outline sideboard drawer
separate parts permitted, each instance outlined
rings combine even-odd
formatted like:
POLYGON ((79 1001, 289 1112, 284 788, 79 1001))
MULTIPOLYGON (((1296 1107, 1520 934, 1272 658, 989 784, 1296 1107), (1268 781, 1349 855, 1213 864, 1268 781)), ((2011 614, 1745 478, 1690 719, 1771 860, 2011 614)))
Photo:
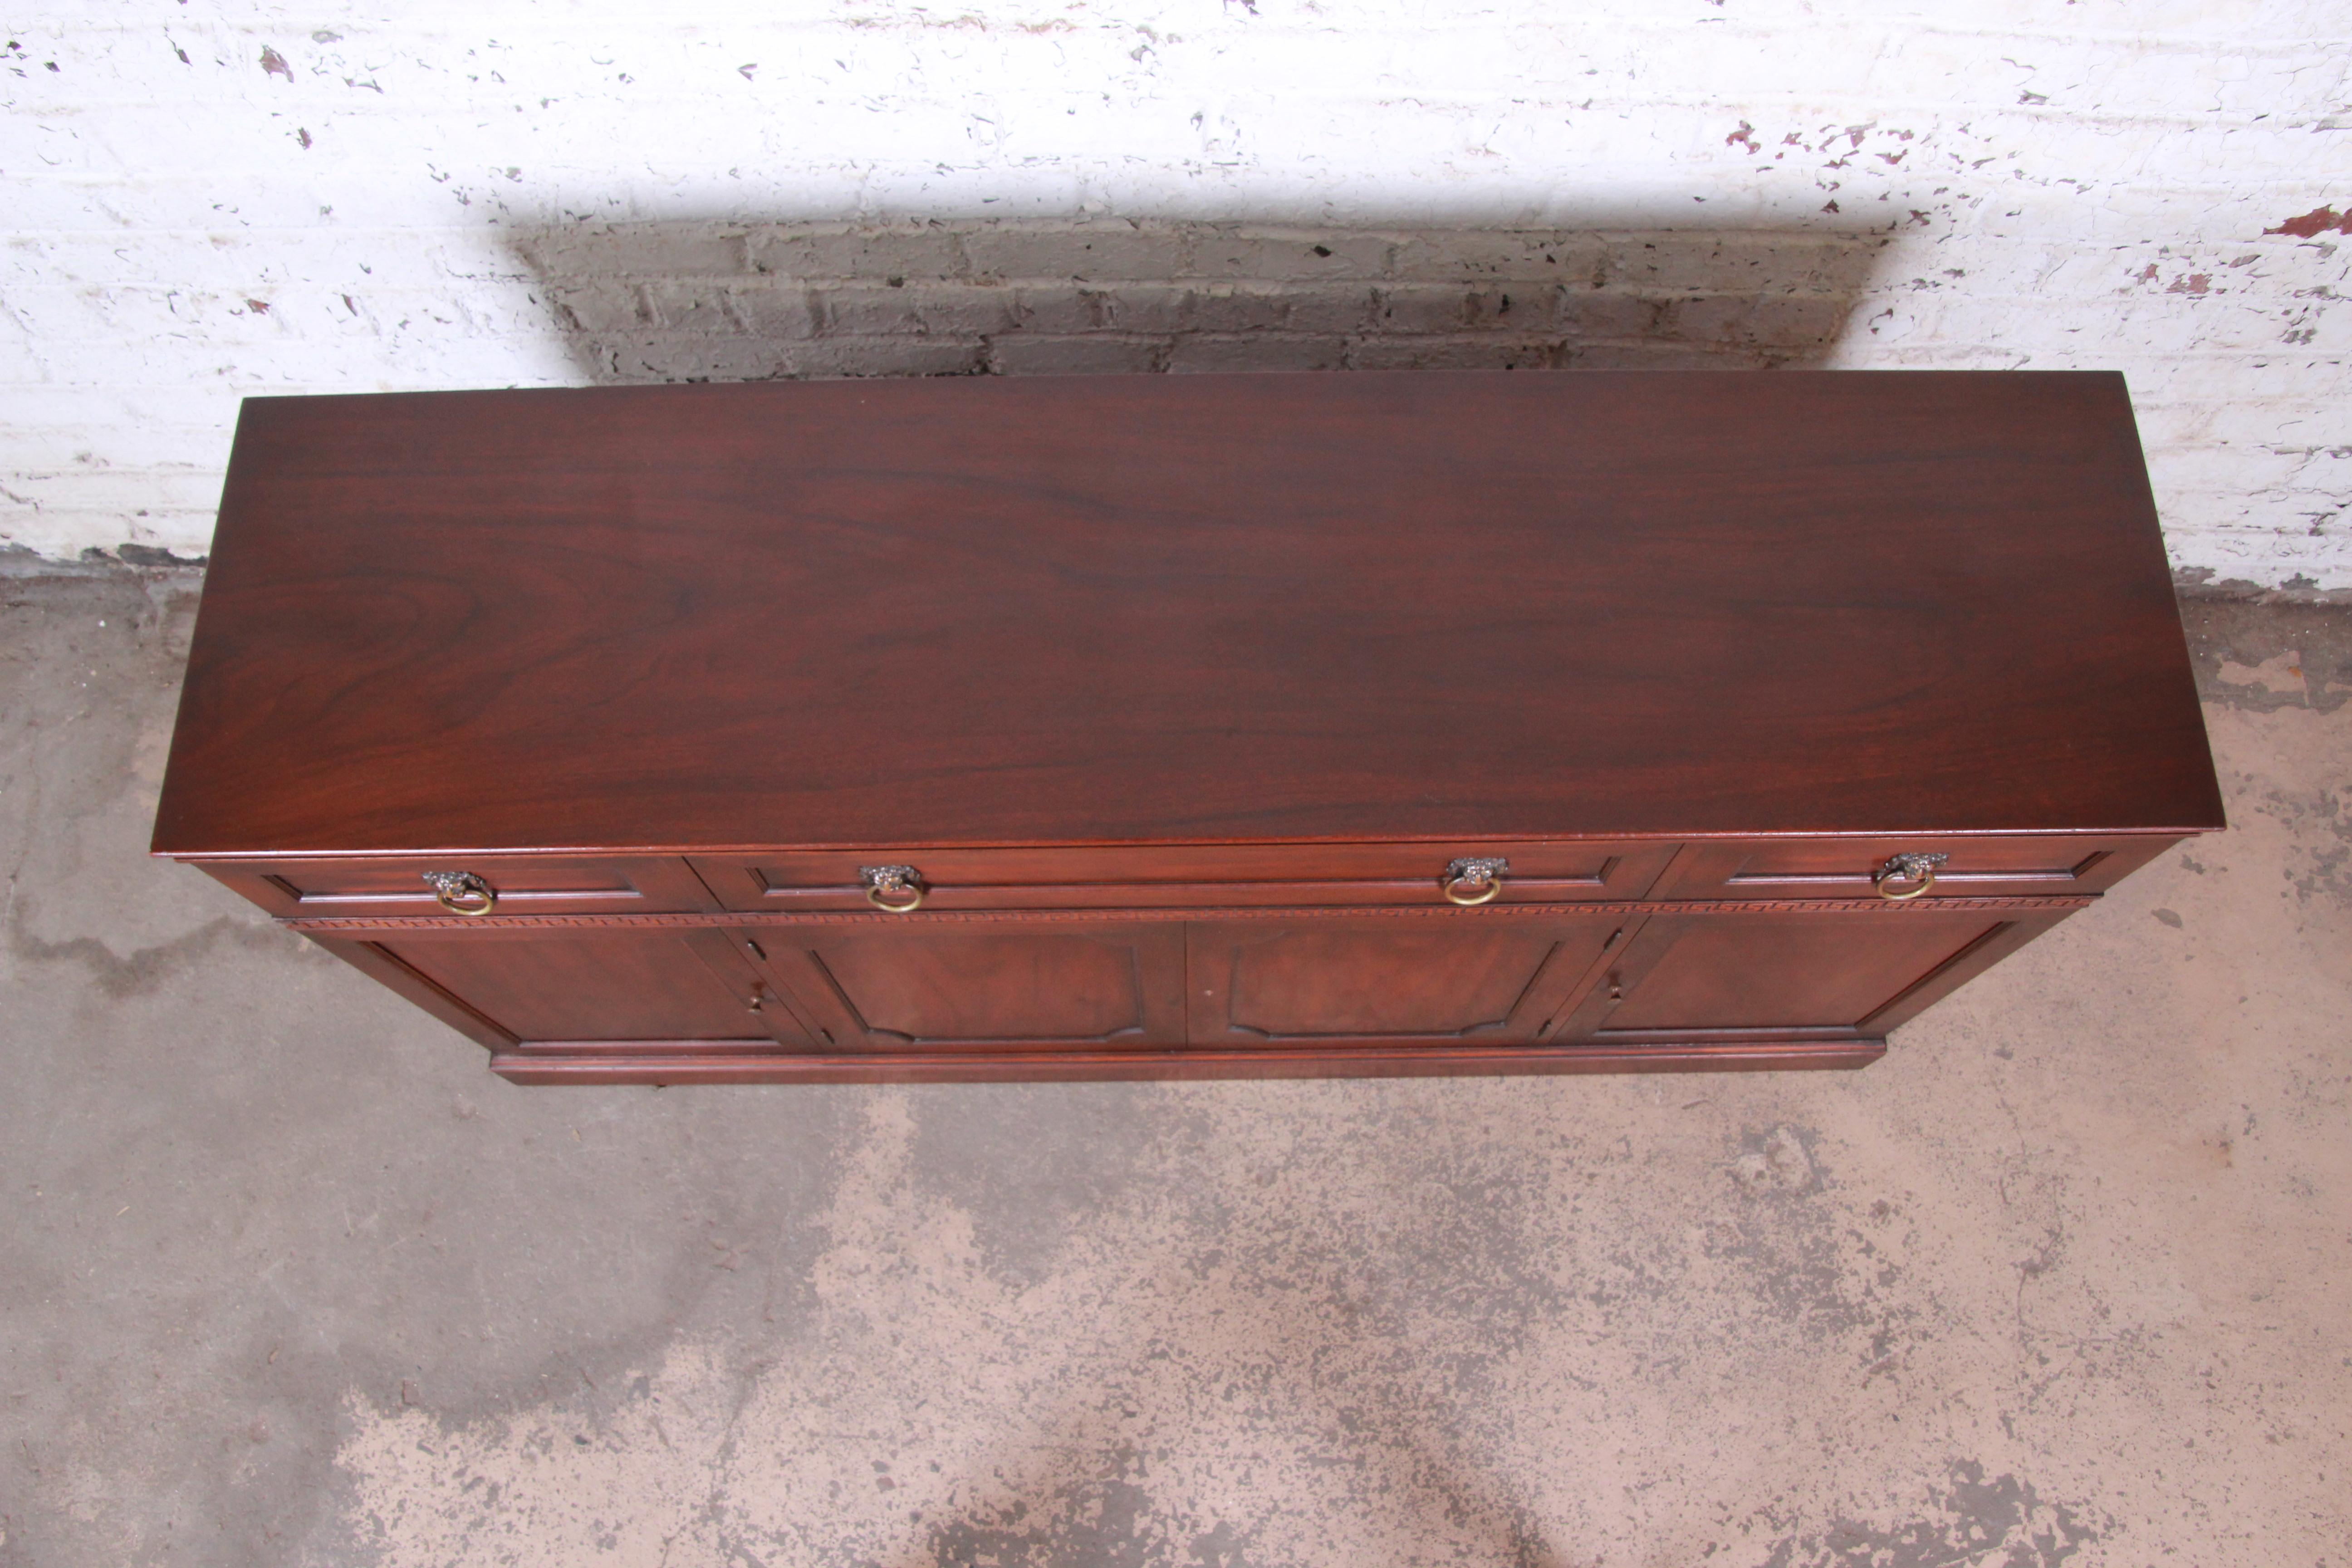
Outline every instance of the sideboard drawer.
POLYGON ((1140 848, 898 849, 694 858, 691 863, 725 909, 842 911, 912 901, 913 894, 877 889, 875 872, 898 868, 905 886, 920 891, 919 907, 945 910, 1445 904, 1448 868, 1456 872, 1455 901, 1513 904, 1631 900, 1644 897, 1675 853, 1672 842, 1567 842, 1414 844, 1178 846, 1140 848), (1490 874, 1462 862, 1499 862, 1490 874))
POLYGON ((2003 837, 1918 835, 1903 837, 1709 842, 1685 846, 1660 881, 1654 897, 1672 900, 1820 900, 1879 898, 1895 901, 1970 896, 2077 895, 2102 891, 2178 841, 2176 836, 2024 836, 2003 837))
POLYGON ((680 858, 457 854, 203 862, 203 868, 276 915, 437 916, 446 912, 502 914, 628 914, 702 910, 713 907, 709 892, 680 858))

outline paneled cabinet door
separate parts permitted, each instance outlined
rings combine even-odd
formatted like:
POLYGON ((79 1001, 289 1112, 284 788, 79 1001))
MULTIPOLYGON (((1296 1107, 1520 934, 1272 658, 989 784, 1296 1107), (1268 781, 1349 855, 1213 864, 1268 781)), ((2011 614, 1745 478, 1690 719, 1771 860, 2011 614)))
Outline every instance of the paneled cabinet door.
POLYGON ((1606 916, 1528 917, 1468 911, 1413 917, 1321 917, 1202 922, 1187 926, 1191 1038, 1197 1046, 1278 1047, 1371 1038, 1401 1044, 1531 1043, 1559 1037, 1566 1014, 1592 979, 1605 954, 1621 942, 1628 922, 1606 916))
POLYGON ((1184 1038, 1182 935, 1179 923, 1134 921, 910 917, 832 925, 767 927, 735 933, 741 949, 791 998, 822 1049, 881 1051, 1037 1047, 1112 1049, 1182 1045, 1184 1038))
POLYGON ((486 927, 480 930, 400 931, 363 941, 328 940, 328 948, 486 1045, 654 1043, 810 1047, 810 1041, 760 973, 735 952, 725 932, 714 930, 526 931, 486 927))
POLYGON ((1580 1004, 1564 1033, 1606 1044, 1685 1042, 1740 1036, 1876 1038, 2063 918, 2069 910, 1941 910, 1923 906, 1883 912, 1787 912, 1656 916, 1650 920, 1580 1004))

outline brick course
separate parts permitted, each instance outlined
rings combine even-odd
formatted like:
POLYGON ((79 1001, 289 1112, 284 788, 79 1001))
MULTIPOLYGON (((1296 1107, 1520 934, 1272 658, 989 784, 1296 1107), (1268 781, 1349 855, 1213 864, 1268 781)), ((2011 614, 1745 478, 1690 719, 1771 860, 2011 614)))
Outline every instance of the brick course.
POLYGON ((2129 374, 2176 562, 2263 585, 2352 586, 2352 274, 2346 163, 2352 15, 2339 0, 2262 0, 2246 14, 2179 5, 2133 16, 1940 0, 1895 18, 1754 4, 1674 16, 1630 1, 1513 15, 1461 0, 1370 0, 1339 16, 1227 5, 1144 27, 1085 10, 1000 8, 965 17, 889 7, 835 20, 723 0, 676 28, 601 0, 557 12, 511 0, 404 20, 331 2, 297 24, 207 0, 173 7, 167 28, 79 0, 24 23, 0 70, 9 242, 0 253, 0 542, 58 557, 127 542, 201 553, 238 397, 248 394, 770 376, 1478 367, 2119 367, 2129 374))

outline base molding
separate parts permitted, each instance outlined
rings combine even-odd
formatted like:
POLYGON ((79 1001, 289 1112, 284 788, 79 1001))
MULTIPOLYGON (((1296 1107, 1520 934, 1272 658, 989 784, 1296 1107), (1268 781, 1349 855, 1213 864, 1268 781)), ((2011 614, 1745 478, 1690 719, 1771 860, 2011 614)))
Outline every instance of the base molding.
POLYGON ((1845 1034, 1811 1038, 1782 1034, 1743 1039, 1711 1038, 1629 1045, 1326 1046, 1243 1050, 1182 1047, 1091 1052, 1017 1047, 844 1054, 762 1051, 689 1042, 538 1043, 492 1053, 490 1069, 516 1084, 677 1085, 680 1084, 994 1082, 1234 1079, 1843 1069, 1864 1068, 1885 1055, 1885 1040, 1845 1034))

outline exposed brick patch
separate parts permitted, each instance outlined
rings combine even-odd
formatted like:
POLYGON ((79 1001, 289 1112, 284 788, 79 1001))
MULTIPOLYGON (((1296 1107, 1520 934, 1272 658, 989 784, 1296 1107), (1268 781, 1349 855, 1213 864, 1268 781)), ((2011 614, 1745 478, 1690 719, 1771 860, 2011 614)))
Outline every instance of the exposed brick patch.
POLYGON ((592 375, 609 381, 685 381, 777 376, 1390 368, 1564 368, 1621 364, 1765 368, 1818 363, 1837 340, 1883 249, 1884 237, 1799 231, 1730 234, 1474 229, 1360 230, 1151 222, 979 222, 846 225, 646 224, 578 226, 519 237, 510 248, 537 276, 551 318, 592 375))

